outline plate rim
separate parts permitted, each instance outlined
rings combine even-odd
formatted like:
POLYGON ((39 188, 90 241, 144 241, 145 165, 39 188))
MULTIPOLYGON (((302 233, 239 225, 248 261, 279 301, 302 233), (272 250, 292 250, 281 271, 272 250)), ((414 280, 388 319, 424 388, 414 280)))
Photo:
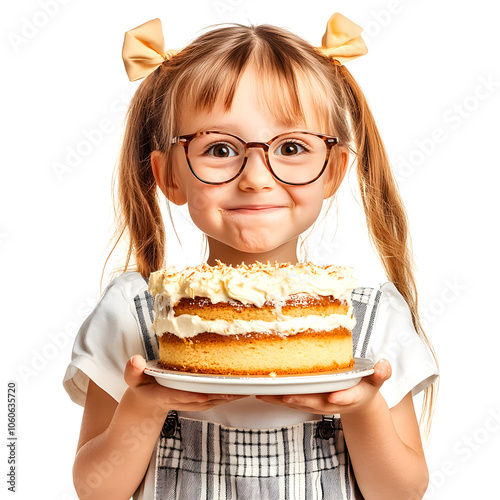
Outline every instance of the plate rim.
POLYGON ((313 384, 345 380, 367 376, 374 372, 374 363, 371 359, 354 357, 354 368, 335 371, 289 375, 278 375, 274 377, 269 376, 251 375, 221 375, 183 372, 172 370, 168 370, 158 367, 159 361, 158 359, 147 361, 146 366, 145 373, 156 378, 159 377, 167 380, 206 384, 243 385, 280 385, 313 384))

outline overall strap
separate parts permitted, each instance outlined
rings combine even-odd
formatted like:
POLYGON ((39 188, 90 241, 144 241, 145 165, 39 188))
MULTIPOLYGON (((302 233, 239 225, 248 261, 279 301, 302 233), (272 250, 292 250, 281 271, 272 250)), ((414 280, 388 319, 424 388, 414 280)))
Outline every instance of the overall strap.
POLYGON ((381 290, 372 288, 356 288, 351 294, 354 318, 356 319, 356 325, 352 332, 353 336, 353 357, 365 358, 373 329, 378 308, 382 294, 381 290))
MULTIPOLYGON (((152 328, 154 317, 154 300, 152 295, 146 289, 134 297, 134 305, 139 323, 144 350, 146 357, 146 361, 151 361, 159 358, 159 348, 157 338, 152 328)), ((148 278, 143 279, 148 283, 148 278)))
MULTIPOLYGON (((367 350, 373 329, 378 308, 382 294, 380 290, 372 288, 356 288, 351 294, 353 311, 356 321, 356 325, 352 332, 353 338, 353 356, 356 358, 365 358, 367 350)), ((337 426, 335 417, 332 415, 322 415, 322 421, 318 423, 317 432, 317 436, 327 440, 333 437, 337 426)))
MULTIPOLYGON (((159 346, 157 337, 152 328, 154 317, 154 298, 146 289, 134 297, 134 304, 140 327, 141 333, 141 337, 146 355, 147 361, 151 361, 159 358, 159 346)), ((179 429, 179 423, 177 411, 169 411, 162 428, 161 437, 174 437, 179 429)), ((144 279, 148 285, 149 280, 145 277, 144 279)))

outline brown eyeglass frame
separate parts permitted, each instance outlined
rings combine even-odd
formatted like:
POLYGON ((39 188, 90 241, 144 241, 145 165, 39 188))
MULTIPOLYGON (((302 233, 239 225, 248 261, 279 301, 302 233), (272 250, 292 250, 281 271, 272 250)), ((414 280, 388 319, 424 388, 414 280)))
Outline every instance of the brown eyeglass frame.
POLYGON ((295 131, 283 133, 276 136, 267 142, 247 142, 233 134, 217 131, 205 131, 179 136, 172 139, 172 144, 178 144, 183 146, 188 165, 193 175, 200 181, 206 184, 213 185, 222 185, 230 183, 242 173, 246 165, 248 157, 248 152, 250 148, 261 148, 264 153, 267 167, 275 179, 284 184, 291 185, 307 185, 312 183, 319 179, 324 172, 328 164, 330 152, 332 147, 338 144, 339 140, 338 137, 304 131, 295 131), (279 138, 294 133, 313 135, 320 138, 325 142, 326 148, 325 162, 319 174, 313 179, 307 182, 301 183, 293 183, 284 181, 277 176, 270 164, 268 152, 271 144, 279 138), (245 147, 245 155, 240 169, 231 179, 220 182, 211 182, 200 178, 195 172, 191 165, 189 158, 188 149, 191 142, 196 138, 202 135, 208 135, 211 134, 221 134, 229 136, 239 141, 245 147))

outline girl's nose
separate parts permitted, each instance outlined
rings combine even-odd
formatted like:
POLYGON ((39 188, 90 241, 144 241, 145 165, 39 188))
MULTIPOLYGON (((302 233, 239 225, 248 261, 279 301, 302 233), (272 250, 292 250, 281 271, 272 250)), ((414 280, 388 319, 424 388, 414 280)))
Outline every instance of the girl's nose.
POLYGON ((238 184, 241 189, 247 191, 258 191, 275 188, 276 184, 276 181, 266 163, 265 154, 263 150, 258 148, 249 150, 247 161, 244 169, 238 179, 238 184))

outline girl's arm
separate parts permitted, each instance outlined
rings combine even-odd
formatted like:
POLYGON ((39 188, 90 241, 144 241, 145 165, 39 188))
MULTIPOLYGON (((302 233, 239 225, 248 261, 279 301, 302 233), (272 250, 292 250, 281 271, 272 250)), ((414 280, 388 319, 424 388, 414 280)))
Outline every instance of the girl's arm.
POLYGON ((152 453, 166 417, 169 410, 179 410, 202 411, 217 405, 237 399, 238 396, 209 395, 180 391, 161 386, 151 377, 143 373, 146 361, 140 356, 135 356, 128 361, 125 371, 125 380, 129 386, 125 392, 119 404, 104 391, 91 381, 89 383, 78 446, 73 469, 75 489, 80 499, 90 500, 105 499, 130 499, 145 475, 152 453))
MULTIPOLYGON (((377 386, 375 396, 370 404, 351 412, 348 411, 341 415, 345 438, 355 475, 360 489, 367 500, 376 499, 390 500, 395 499, 418 500, 423 497, 428 485, 428 471, 411 394, 406 395, 398 405, 389 409, 377 386)), ((338 395, 337 404, 349 405, 348 399, 341 400, 346 395, 338 395)))
POLYGON ((358 485, 365 499, 370 500, 382 499, 387 500, 417 500, 423 498, 428 482, 428 471, 422 446, 418 424, 410 393, 399 404, 390 409, 379 391, 384 381, 390 377, 391 369, 388 362, 383 361, 376 364, 374 374, 363 379, 359 384, 352 388, 328 394, 317 394, 284 396, 258 396, 263 400, 318 414, 340 414, 346 442, 358 485))

